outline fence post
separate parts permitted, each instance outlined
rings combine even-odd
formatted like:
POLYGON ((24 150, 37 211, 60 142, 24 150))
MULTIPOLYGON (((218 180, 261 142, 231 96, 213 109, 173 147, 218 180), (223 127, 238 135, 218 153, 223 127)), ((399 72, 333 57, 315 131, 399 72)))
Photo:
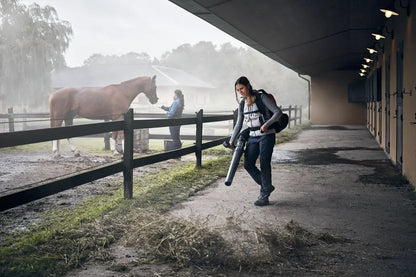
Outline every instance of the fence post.
POLYGON ((9 107, 11 108, 8 108, 8 114, 9 114, 8 118, 9 128, 9 132, 13 132, 15 131, 14 124, 13 111, 13 107, 9 107))
POLYGON ((233 129, 235 127, 238 117, 238 109, 235 109, 233 112, 233 129))
POLYGON ((302 123, 302 105, 300 105, 300 112, 299 110, 300 116, 299 115, 300 126, 302 123))
MULTIPOLYGON (((104 142, 105 150, 110 150, 110 134, 111 133, 107 132, 105 133, 104 134, 104 142)), ((105 122, 107 122, 110 120, 105 120, 105 122)))
POLYGON ((292 116, 291 118, 292 105, 289 105, 289 111, 288 118, 289 116, 288 128, 291 128, 291 124, 292 116))
POLYGON ((133 121, 134 117, 133 113, 133 109, 129 109, 127 113, 124 116, 124 144, 123 161, 124 193, 124 199, 131 199, 133 196, 133 125, 133 121))
MULTIPOLYGON (((27 130, 28 128, 27 123, 27 119, 25 116, 22 120, 23 122, 22 126, 22 130, 27 130)), ((25 107, 24 110, 24 114, 27 114, 27 111, 25 107)))
POLYGON ((196 150, 195 155, 196 153, 196 165, 197 167, 201 167, 202 163, 202 143, 203 123, 203 111, 201 108, 198 113, 197 111, 196 118, 197 119, 196 126, 196 150))
POLYGON ((104 149, 106 150, 110 150, 111 146, 110 148, 110 140, 111 134, 109 132, 105 132, 107 133, 104 133, 104 149))
POLYGON ((294 109, 295 113, 295 119, 294 124, 296 127, 297 123, 297 109, 298 111, 297 106, 296 104, 294 109))

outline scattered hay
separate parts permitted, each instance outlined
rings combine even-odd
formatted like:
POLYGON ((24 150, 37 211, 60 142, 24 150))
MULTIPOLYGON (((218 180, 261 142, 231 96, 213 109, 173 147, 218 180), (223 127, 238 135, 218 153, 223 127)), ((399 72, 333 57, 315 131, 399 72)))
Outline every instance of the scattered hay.
POLYGON ((286 224, 282 229, 275 229, 271 227, 259 228, 256 231, 261 243, 262 243, 269 249, 270 257, 273 261, 278 260, 286 260, 287 257, 298 256, 301 251, 310 247, 322 244, 342 243, 351 242, 347 239, 333 236, 328 233, 315 234, 303 228, 297 223, 292 220, 286 224))
MULTIPOLYGON (((337 243, 345 243, 349 240, 324 233, 315 234, 301 227, 298 223, 291 221, 281 228, 270 226, 262 226, 253 231, 242 230, 238 224, 234 225, 235 235, 231 237, 220 231, 211 230, 205 223, 197 222, 191 222, 158 214, 141 212, 136 214, 135 218, 129 218, 135 227, 129 230, 125 243, 129 247, 134 246, 138 252, 146 251, 146 259, 142 263, 168 263, 173 265, 175 271, 198 272, 207 272, 219 274, 227 274, 243 272, 253 274, 280 274, 298 272, 306 272, 317 271, 321 264, 320 258, 325 258, 326 252, 321 246, 337 243)), ((233 227, 228 222, 226 232, 231 232, 233 227)))
POLYGON ((147 253, 159 262, 175 263, 178 268, 183 268, 191 266, 223 266, 227 264, 228 258, 232 256, 231 251, 227 243, 220 234, 196 223, 178 219, 174 219, 164 216, 149 213, 144 217, 142 213, 135 221, 139 224, 135 228, 129 231, 126 244, 130 246, 134 245, 139 250, 145 249, 147 253))

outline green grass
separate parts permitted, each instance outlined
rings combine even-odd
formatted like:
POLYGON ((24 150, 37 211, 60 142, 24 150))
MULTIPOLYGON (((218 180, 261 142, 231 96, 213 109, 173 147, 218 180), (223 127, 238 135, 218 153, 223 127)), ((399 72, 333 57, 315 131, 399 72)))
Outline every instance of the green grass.
MULTIPOLYGON (((76 147, 82 152, 92 154, 112 154, 110 150, 104 150, 104 138, 84 137, 82 138, 74 138, 73 141, 76 147)), ((0 153, 12 153, 17 151, 30 152, 36 153, 39 152, 50 152, 52 149, 52 142, 44 142, 40 143, 36 143, 16 146, 14 147, 0 148, 0 153)), ((164 141, 151 139, 149 142, 149 152, 159 152, 164 150, 164 141)), ((60 149, 65 151, 69 150, 69 142, 65 139, 60 141, 60 149)), ((194 145, 194 141, 183 141, 183 147, 194 145)), ((221 153, 221 151, 215 150, 217 153, 221 153)), ((208 153, 213 150, 207 149, 208 153)), ((221 147, 217 147, 217 149, 223 148, 222 145, 221 147)))
MULTIPOLYGON (((82 152, 92 154, 112 154, 110 150, 104 150, 104 138, 86 137, 82 137, 80 138, 74 138, 73 141, 76 147, 82 152)), ((15 151, 34 152, 48 152, 52 150, 52 142, 44 142, 40 143, 36 143, 4 148, 0 149, 0 152, 7 153, 11 153, 15 151)), ((149 140, 149 150, 156 152, 164 150, 164 140, 149 140)), ((69 145, 68 140, 64 139, 60 141, 60 150, 69 150, 69 145)), ((184 144, 191 144, 193 143, 185 141, 184 144)))
MULTIPOLYGON (((74 138, 73 141, 76 147, 80 149, 80 151, 89 153, 94 154, 107 154, 111 152, 104 149, 104 138, 90 138, 82 137, 80 138, 74 138)), ((35 152, 48 152, 52 151, 52 142, 51 141, 47 142, 37 143, 22 145, 0 149, 1 152, 10 153, 14 151, 35 152)), ((69 149, 69 145, 68 140, 64 139, 60 141, 60 149, 69 149)))

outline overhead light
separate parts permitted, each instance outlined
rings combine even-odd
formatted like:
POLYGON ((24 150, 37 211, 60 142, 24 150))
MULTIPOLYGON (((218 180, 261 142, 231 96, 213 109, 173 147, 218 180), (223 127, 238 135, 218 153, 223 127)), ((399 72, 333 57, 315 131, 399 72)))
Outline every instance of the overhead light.
POLYGON ((378 33, 372 33, 372 34, 375 38, 376 40, 385 39, 385 36, 382 35, 378 33))
POLYGON ((364 64, 361 65, 365 68, 369 68, 371 66, 364 64))
POLYGON ((392 9, 380 9, 380 11, 384 13, 386 18, 390 18, 393 15, 398 16, 396 15, 400 15, 392 9))
POLYGON ((367 50, 368 50, 370 54, 377 53, 378 51, 374 49, 370 48, 367 48, 367 50))
POLYGON ((368 63, 374 61, 372 59, 368 58, 364 58, 364 60, 368 63))
POLYGON ((360 76, 364 76, 365 74, 361 72, 359 74, 360 76))
POLYGON ((360 69, 361 72, 364 73, 367 71, 364 69, 360 69))

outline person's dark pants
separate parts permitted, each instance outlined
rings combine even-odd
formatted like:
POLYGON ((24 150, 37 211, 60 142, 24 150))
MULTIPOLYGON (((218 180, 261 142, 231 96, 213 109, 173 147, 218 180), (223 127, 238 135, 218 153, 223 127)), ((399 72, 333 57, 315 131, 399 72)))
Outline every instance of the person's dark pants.
POLYGON ((171 136, 173 142, 173 146, 175 149, 180 148, 181 148, 182 145, 180 139, 180 127, 182 126, 169 126, 169 128, 171 136))
POLYGON ((270 194, 272 186, 271 173, 271 160, 274 146, 275 142, 275 133, 256 137, 249 137, 246 148, 245 152, 244 167, 251 176, 261 187, 260 195, 263 197, 268 197, 270 194), (256 161, 260 154, 260 171, 256 165, 256 161))

